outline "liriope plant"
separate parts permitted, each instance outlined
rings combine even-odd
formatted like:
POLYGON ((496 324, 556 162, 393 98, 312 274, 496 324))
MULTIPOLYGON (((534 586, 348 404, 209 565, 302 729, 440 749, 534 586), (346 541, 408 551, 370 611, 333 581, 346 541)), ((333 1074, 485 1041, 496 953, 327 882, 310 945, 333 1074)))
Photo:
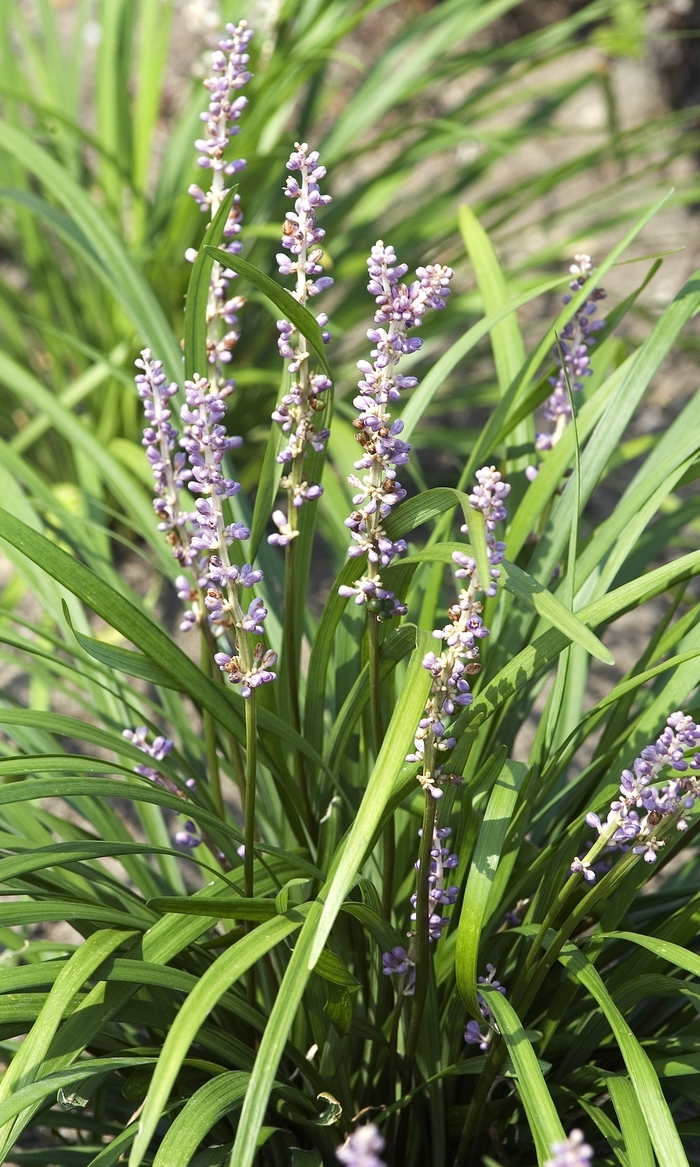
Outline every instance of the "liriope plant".
POLYGON ((695 577, 700 397, 693 395, 649 446, 603 523, 589 529, 586 507, 600 486, 609 487, 626 430, 661 364, 700 305, 696 274, 632 350, 615 331, 662 262, 654 258, 639 288, 600 318, 603 282, 653 214, 653 207, 596 268, 586 254, 538 291, 566 290, 558 318, 527 354, 515 310, 539 289, 513 299, 487 233, 467 206, 459 218, 485 314, 424 371, 417 331, 449 302, 453 270, 436 259, 409 273, 389 241, 377 240, 367 262, 370 360, 361 352, 353 410, 334 408, 332 297, 319 315, 309 305, 331 286, 322 261, 325 168, 311 143, 290 142, 279 271, 291 290, 241 256, 247 172, 228 144, 246 117, 249 27, 231 24, 213 58, 199 163, 212 180, 190 191, 210 221, 190 260, 183 353, 142 349, 133 397, 144 405, 144 474, 131 480, 78 416, 67 430, 76 466, 97 460, 114 498, 113 514, 70 502, 12 444, 3 444, 1 540, 13 572, 2 598, 0 644, 8 674, 0 705, 1 1035, 7 1067, 0 1083, 0 1147, 5 1161, 108 1164, 399 1167, 486 1164, 690 1163, 698 1128, 697 919, 696 868, 700 655, 695 577), (423 490, 409 443, 453 369, 488 335, 499 398, 452 484, 423 490), (238 315, 250 286, 277 311, 282 383, 258 480, 244 490, 237 475, 238 315), (603 638, 620 618, 653 602, 654 629, 622 677, 603 638), (586 705, 590 667, 603 668, 606 695, 586 705), (343 563, 329 588, 322 572, 342 546, 343 563), (537 721, 527 762, 520 730, 537 721), (28 1134, 46 1145, 25 1151, 28 1134))

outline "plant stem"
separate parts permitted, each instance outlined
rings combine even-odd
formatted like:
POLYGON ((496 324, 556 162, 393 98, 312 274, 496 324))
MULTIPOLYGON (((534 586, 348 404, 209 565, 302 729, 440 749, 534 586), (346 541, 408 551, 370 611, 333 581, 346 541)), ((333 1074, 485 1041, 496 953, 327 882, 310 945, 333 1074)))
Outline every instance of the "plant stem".
POLYGON ((407 1039, 402 1080, 404 1090, 409 1090, 419 1035, 428 992, 430 973, 429 908, 429 880, 436 808, 435 801, 430 793, 426 790, 417 883, 415 942, 415 959, 416 975, 414 997, 407 1039))
MULTIPOLYGON (((225 816, 217 749, 215 722, 212 714, 207 709, 202 709, 205 738, 205 743, 209 784, 214 809, 222 820, 225 816)), ((211 677, 212 671, 213 651, 209 643, 209 630, 202 625, 201 650, 201 667, 206 676, 211 677)))
MULTIPOLYGON (((369 678, 371 719, 375 759, 379 756, 384 736, 381 700, 380 651, 380 622, 376 614, 368 611, 369 678)), ((393 891, 395 860, 395 830, 393 816, 386 824, 383 834, 383 870, 382 893, 382 915, 390 922, 393 904, 393 891)))
POLYGON ((257 714, 255 689, 246 700, 245 709, 246 743, 246 785, 244 835, 245 854, 244 861, 244 883, 246 897, 254 896, 254 857, 256 782, 257 758, 257 714))
MULTIPOLYGON (((256 693, 253 689, 245 704, 246 755, 244 839, 244 888, 246 897, 254 897, 254 857, 255 829, 256 776, 257 764, 257 720, 256 693)), ((250 966, 246 978, 248 1004, 254 1004, 256 995, 255 974, 254 966, 250 966)), ((246 932, 251 931, 254 926, 251 922, 246 922, 246 932)))
MULTIPOLYGON (((287 683, 290 722, 295 731, 301 732, 301 722, 299 700, 299 661, 298 646, 300 639, 297 628, 295 574, 296 540, 292 540, 286 547, 283 608, 284 612, 284 661, 287 683)), ((295 748, 294 755, 294 773, 301 792, 307 813, 308 821, 312 821, 305 765, 303 755, 295 748)), ((290 503, 289 512, 297 513, 290 503)))
POLYGON ((371 719, 374 746, 375 760, 378 755, 383 739, 383 726, 381 702, 380 656, 379 652, 380 622, 376 614, 368 611, 368 635, 369 657, 368 661, 369 675, 371 719))
POLYGON ((476 1140, 490 1089, 505 1057, 505 1047, 502 1041, 496 1038, 489 1052, 487 1062, 480 1076, 467 1113, 457 1153, 454 1162, 454 1167, 462 1167, 473 1158, 477 1145, 476 1140))

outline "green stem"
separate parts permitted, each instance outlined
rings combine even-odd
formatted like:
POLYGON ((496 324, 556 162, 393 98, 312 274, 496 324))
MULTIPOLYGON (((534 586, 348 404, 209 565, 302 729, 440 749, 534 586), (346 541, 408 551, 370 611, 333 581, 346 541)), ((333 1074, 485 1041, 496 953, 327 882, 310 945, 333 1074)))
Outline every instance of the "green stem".
MULTIPOLYGON (((290 719, 292 726, 297 732, 301 732, 301 723, 299 699, 299 657, 300 637, 297 630, 296 607, 295 565, 296 557, 296 540, 292 540, 286 547, 283 608, 284 612, 284 663, 286 676, 290 719)), ((308 821, 312 821, 304 758, 300 751, 295 748, 294 755, 294 772, 306 808, 308 821)), ((290 504, 289 511, 295 509, 290 504)))
MULTIPOLYGON (((244 888, 246 896, 252 898, 254 894, 254 867, 255 819, 257 754, 257 721, 256 694, 253 689, 245 704, 246 752, 244 840, 244 888)), ((246 979, 248 1004, 254 1005, 256 996, 255 970, 252 965, 247 974, 246 979)), ((253 926, 250 922, 246 922, 246 932, 251 931, 253 926)))
POLYGON ((417 887, 415 940, 415 959, 416 975, 414 997, 407 1039, 402 1079, 404 1091, 409 1089, 414 1065, 422 1019, 427 999, 430 975, 429 918, 429 880, 436 808, 436 803, 430 793, 426 791, 420 848, 417 887))
POLYGON ((374 744, 375 760, 378 755, 383 739, 383 725, 381 703, 380 650, 379 642, 380 638, 380 622, 376 614, 368 611, 369 678, 371 719, 374 744))
POLYGON ((244 884, 246 897, 254 897, 254 864, 255 818, 257 751, 257 714, 255 689, 246 700, 245 707, 246 751, 244 842, 245 847, 244 868, 244 884))
MULTIPOLYGON (((368 636, 369 656, 368 660, 371 720, 375 760, 378 756, 383 742, 384 734, 381 699, 380 652, 380 642, 381 624, 376 614, 368 611, 368 636)), ((383 858, 382 913, 384 917, 390 922, 393 904, 393 891, 395 860, 395 829, 393 817, 386 824, 383 834, 383 858)))
POLYGON ((453 1167, 462 1167, 474 1158, 477 1145, 476 1141, 490 1090, 505 1057, 505 1045, 496 1037, 487 1056, 487 1062, 480 1076, 468 1110, 453 1167))
MULTIPOLYGON (((221 787, 221 781, 217 749, 215 721, 212 715, 208 710, 202 709, 205 738, 205 744, 210 793, 215 810, 222 820, 225 816, 225 811, 221 787)), ((201 649, 201 667, 206 676, 211 677, 212 673, 213 651, 209 642, 208 628, 202 626, 201 649)))

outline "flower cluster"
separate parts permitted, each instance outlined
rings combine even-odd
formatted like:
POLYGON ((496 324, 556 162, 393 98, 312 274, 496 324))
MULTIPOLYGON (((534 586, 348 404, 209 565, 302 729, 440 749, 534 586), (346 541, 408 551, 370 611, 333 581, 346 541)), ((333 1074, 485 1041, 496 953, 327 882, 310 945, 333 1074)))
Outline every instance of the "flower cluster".
MULTIPOLYGON (((330 434, 328 428, 317 428, 317 417, 325 408, 325 395, 332 383, 326 374, 309 370, 309 352, 306 339, 289 320, 281 320, 276 324, 279 332, 278 347, 285 360, 292 382, 271 416, 287 436, 287 443, 276 460, 288 468, 279 485, 288 493, 288 515, 277 509, 272 517, 278 530, 268 538, 270 542, 283 548, 298 535, 296 512, 305 502, 317 499, 322 493, 322 486, 307 481, 304 475, 304 463, 310 449, 321 453, 330 434)), ((331 196, 320 192, 319 182, 326 176, 326 168, 320 164, 318 151, 310 151, 307 143, 297 143, 287 163, 287 169, 294 172, 287 177, 284 194, 294 200, 294 210, 287 212, 283 227, 282 244, 285 251, 276 255, 280 274, 295 276, 296 285, 291 294, 301 305, 333 285, 332 277, 322 275, 323 250, 319 246, 326 232, 316 224, 316 210, 330 203, 331 196)), ((325 328, 329 319, 324 312, 316 317, 326 344, 331 338, 325 328)))
MULTIPOLYGON (((161 736, 156 736, 151 744, 147 742, 148 729, 144 726, 139 726, 135 730, 125 729, 122 736, 155 761, 160 763, 171 750, 174 744, 172 740, 161 736)), ((134 768, 135 772, 148 779, 180 798, 186 797, 181 790, 154 767, 146 764, 137 764, 134 768)), ((184 821, 173 838, 177 845, 192 848, 196 847, 203 841, 194 823, 183 815, 184 821)), ((195 779, 188 779, 185 785, 190 789, 194 789, 196 785, 195 779)))
MULTIPOLYGON (((227 191, 225 179, 246 167, 245 159, 225 160, 224 155, 232 137, 239 133, 238 121, 249 100, 244 95, 235 95, 252 76, 247 68, 249 56, 246 50, 253 33, 244 20, 237 25, 226 24, 228 36, 221 40, 211 59, 212 75, 203 82, 210 94, 209 107, 200 116, 206 127, 206 137, 195 142, 199 155, 197 161, 200 168, 213 171, 210 189, 206 192, 196 184, 190 184, 189 192, 204 213, 213 219, 227 191)), ((207 328, 207 359, 209 364, 217 367, 217 376, 223 381, 225 367, 232 360, 232 351, 239 339, 238 314, 245 301, 241 296, 229 297, 229 286, 236 273, 215 263, 212 270, 206 316, 207 328)), ((231 254, 238 254, 243 248, 239 238, 243 217, 238 194, 233 199, 223 233, 223 249, 231 254)), ((198 253, 192 247, 184 254, 193 263, 198 253)))
MULTIPOLYGON (((490 635, 482 620, 482 603, 476 599, 477 590, 488 596, 495 596, 500 573, 497 566, 503 561, 505 544, 495 538, 496 523, 506 518, 505 501, 511 488, 494 467, 486 467, 476 471, 477 485, 469 496, 470 507, 482 512, 485 522, 487 547, 491 579, 483 582, 478 579, 476 561, 462 552, 453 553, 457 578, 470 580, 468 586, 460 591, 457 603, 448 610, 449 623, 432 633, 435 638, 444 642, 442 653, 428 652, 423 660, 423 666, 433 678, 429 697, 414 739, 414 752, 406 756, 408 761, 423 763, 424 773, 418 778, 422 786, 436 798, 441 797, 442 766, 435 767, 426 756, 426 747, 430 748, 430 755, 447 751, 454 747, 455 739, 448 734, 447 721, 458 709, 469 706, 472 701, 468 677, 479 671, 479 641, 490 635)), ((464 524, 461 529, 468 534, 468 525, 464 524)))
MULTIPOLYGON (((473 1019, 467 1022, 464 1034, 464 1039, 467 1044, 477 1045, 484 1053, 488 1050, 494 1035, 497 1031, 494 1015, 482 994, 477 994, 479 1009, 486 1025, 486 1033, 482 1032, 479 1022, 473 1019)), ((478 983, 490 985, 503 995, 506 995, 506 990, 495 977, 496 968, 490 962, 487 966, 487 977, 478 977, 478 983)))
POLYGON ((160 361, 152 359, 150 350, 144 349, 135 364, 142 372, 135 377, 138 395, 144 403, 144 412, 147 423, 143 435, 142 443, 146 449, 146 456, 153 473, 155 497, 152 503, 159 521, 158 529, 165 533, 177 560, 188 567, 193 563, 195 555, 190 545, 188 527, 195 515, 181 510, 179 494, 192 475, 186 464, 186 455, 181 452, 174 453, 178 432, 171 423, 170 399, 179 391, 176 383, 168 383, 160 361))
MULTIPOLYGON (((591 319, 597 310, 597 303, 607 296, 603 288, 593 288, 589 298, 575 313, 559 334, 559 345, 553 351, 559 370, 557 375, 549 378, 553 389, 545 406, 544 417, 547 421, 554 422, 554 431, 537 433, 535 444, 537 451, 550 450, 558 443, 571 416, 571 405, 567 385, 567 377, 573 391, 581 390, 583 386, 582 378, 590 376, 592 372, 588 351, 596 342, 593 334, 605 326, 605 318, 591 319)), ((573 294, 580 291, 594 268, 590 255, 575 255, 570 271, 574 278, 569 285, 573 293, 563 296, 563 304, 569 303, 573 294)), ((529 467, 526 473, 531 480, 537 476, 537 468, 529 467)))
POLYGON ((392 422, 388 406, 400 398, 401 391, 417 386, 417 378, 396 372, 401 356, 419 351, 423 340, 407 335, 411 329, 420 326, 427 309, 443 309, 453 274, 450 268, 438 265, 417 268, 415 280, 408 285, 400 282, 408 269, 406 264, 398 264, 394 249, 380 241, 373 247, 368 263, 369 276, 368 291, 374 295, 377 306, 373 322, 378 326, 367 331, 368 338, 377 346, 370 351, 375 363, 364 360, 357 363, 363 377, 358 383, 360 393, 352 402, 360 413, 353 423, 363 456, 353 464, 356 470, 366 472, 363 477, 352 475, 348 480, 357 492, 352 499, 356 508, 345 521, 354 542, 348 552, 352 558, 367 553, 368 571, 351 586, 341 585, 340 594, 354 597, 357 604, 365 604, 381 618, 404 614, 406 610, 382 584, 380 571, 407 548, 404 539, 391 540, 383 525, 392 507, 404 499, 406 494, 396 476, 396 468, 408 462, 410 447, 400 436, 404 426, 400 420, 392 422))
POLYGON ((385 1146, 385 1141, 381 1135, 377 1126, 371 1122, 357 1128, 335 1152, 337 1160, 346 1167, 385 1167, 384 1163, 379 1157, 385 1146))
MULTIPOLYGON (((430 870, 428 878, 428 906, 429 942, 439 941, 444 929, 449 925, 449 917, 443 915, 443 910, 456 902, 459 892, 458 885, 445 886, 447 873, 457 867, 459 862, 458 856, 443 845, 443 840, 449 838, 452 832, 450 827, 434 828, 430 858, 430 870)), ((383 974, 405 977, 403 996, 413 995, 415 985, 415 934, 411 931, 408 951, 402 945, 382 954, 383 974)), ((413 908, 411 920, 416 922, 417 893, 413 893, 410 901, 413 908)), ((414 866, 420 871, 420 860, 414 866)))
POLYGON ((179 389, 175 384, 167 385, 160 361, 152 361, 150 351, 145 349, 136 365, 144 371, 136 377, 140 397, 144 400, 147 423, 143 441, 153 470, 156 496, 153 503, 178 561, 191 572, 176 577, 177 596, 190 605, 180 626, 185 632, 206 619, 216 636, 227 635, 235 652, 221 651, 215 655, 215 661, 247 698, 257 686, 275 680, 276 655, 260 642, 251 647, 249 637, 263 635, 267 611, 260 597, 251 599, 246 612, 241 602, 241 593, 261 582, 262 572, 246 562, 241 566, 231 561, 229 550, 233 542, 249 539, 250 531, 240 522, 226 523, 222 503, 237 494, 241 486, 225 474, 223 464, 226 454, 240 446, 242 439, 228 435, 224 423, 227 399, 234 389, 231 381, 218 386, 197 375, 185 384, 185 401, 179 413, 184 426, 182 438, 172 424, 170 402, 179 389), (192 511, 182 511, 178 494, 185 486, 197 497, 192 511), (174 452, 178 440, 182 451, 174 452))
MULTIPOLYGON (((609 850, 632 851, 650 863, 655 861, 657 853, 666 843, 656 835, 656 828, 666 819, 675 818, 676 828, 681 831, 687 829, 687 814, 700 796, 700 780, 688 771, 700 771, 700 752, 696 752, 689 763, 683 755, 686 750, 695 749, 700 739, 700 727, 687 715, 679 711, 668 717, 666 727, 655 743, 644 748, 631 769, 622 771, 618 797, 612 803, 605 823, 594 812, 586 815, 586 823, 594 828, 609 850), (678 775, 660 788, 652 784, 667 765, 678 775)), ((571 864, 570 872, 582 874, 585 880, 592 883, 597 877, 590 850, 583 858, 576 857, 571 864)), ((595 848, 595 855, 600 851, 599 843, 595 848)))
POLYGON ((544 1167, 590 1167, 594 1152, 593 1148, 584 1142, 584 1135, 580 1130, 574 1129, 570 1133, 566 1142, 557 1142, 552 1144, 552 1150, 554 1157, 545 1162, 544 1167))

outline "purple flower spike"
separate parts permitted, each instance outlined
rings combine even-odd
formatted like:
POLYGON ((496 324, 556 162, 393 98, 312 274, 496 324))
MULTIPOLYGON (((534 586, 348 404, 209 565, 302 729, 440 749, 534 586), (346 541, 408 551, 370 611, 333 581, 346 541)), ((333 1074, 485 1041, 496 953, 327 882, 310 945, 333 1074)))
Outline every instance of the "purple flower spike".
POLYGON ((687 814, 700 797, 700 781, 696 775, 700 768, 700 754, 695 753, 690 761, 685 759, 684 751, 694 750, 700 739, 700 729, 690 716, 678 711, 669 716, 665 728, 656 742, 643 748, 639 757, 635 759, 632 770, 623 769, 620 779, 619 795, 613 800, 605 822, 596 813, 590 812, 585 816, 586 823, 594 828, 605 842, 606 856, 594 870, 587 857, 572 861, 571 871, 591 881, 595 878, 595 869, 608 870, 612 852, 631 850, 649 863, 654 863, 659 850, 665 845, 665 841, 657 837, 655 829, 667 819, 672 820, 679 831, 687 829, 687 814), (674 772, 672 779, 660 788, 652 784, 666 766, 674 772))
MULTIPOLYGON (((357 492, 352 499, 356 507, 344 524, 349 527, 354 544, 348 552, 352 558, 366 552, 371 566, 385 567, 406 550, 405 540, 393 541, 387 537, 383 524, 392 507, 404 500, 406 493, 396 478, 396 468, 409 462, 410 445, 401 438, 403 423, 399 420, 392 423, 388 405, 400 399, 401 390, 417 386, 417 378, 401 376, 396 370, 401 357, 420 348, 422 339, 408 336, 409 329, 420 326, 427 308, 442 308, 449 293, 449 284, 453 274, 450 268, 435 265, 417 269, 417 279, 407 286, 399 281, 408 271, 406 264, 399 264, 393 248, 380 240, 373 248, 367 263, 369 275, 368 291, 374 296, 377 307, 373 321, 382 327, 371 328, 366 335, 377 346, 370 351, 375 363, 363 360, 357 364, 362 376, 358 383, 360 393, 352 402, 360 413, 354 424, 361 455, 354 464, 355 470, 367 472, 362 476, 352 474, 348 480, 357 492)), ((380 619, 387 619, 396 614, 398 607, 393 593, 385 591, 385 604, 372 609, 380 619)), ((371 576, 380 588, 380 576, 371 576)))
MULTIPOLYGON (((592 373, 588 351, 596 342, 594 334, 605 326, 605 318, 591 319, 597 311, 598 302, 606 298, 606 292, 601 288, 593 288, 588 301, 581 306, 559 334, 559 344, 552 351, 559 370, 557 376, 549 378, 553 389, 546 403, 544 414, 545 420, 555 423, 553 431, 536 434, 535 449, 542 452, 552 449, 559 441, 571 416, 571 405, 567 384, 567 377, 573 391, 579 391, 584 387, 582 378, 589 377, 592 373)), ((580 291, 593 270, 592 258, 584 253, 576 256, 569 270, 574 277, 569 286, 573 293, 580 291)), ((538 473, 538 467, 528 467, 525 474, 532 482, 538 473)), ((573 296, 567 295, 562 298, 565 305, 569 303, 573 296)))
MULTIPOLYGON (((322 452, 331 431, 317 425, 317 415, 325 409, 325 395, 332 383, 325 374, 314 372, 309 368, 309 351, 306 339, 289 320, 277 322, 279 354, 288 362, 291 385, 271 416, 287 436, 287 444, 277 457, 278 462, 289 467, 289 472, 280 481, 281 488, 288 492, 289 506, 289 533, 280 531, 269 537, 269 543, 285 548, 298 533, 296 512, 305 502, 317 500, 323 491, 321 485, 305 481, 302 465, 310 450, 322 452)), ((283 276, 294 276, 297 284, 291 294, 301 305, 333 285, 332 277, 323 276, 321 243, 326 233, 316 225, 316 211, 331 202, 331 196, 320 192, 319 182, 326 176, 326 168, 320 165, 318 151, 310 151, 307 143, 297 143, 286 165, 292 173, 288 176, 283 193, 294 202, 294 210, 287 212, 282 233, 282 246, 285 250, 277 255, 278 269, 283 276)), ((326 313, 320 313, 316 319, 322 328, 329 322, 326 313)), ((324 343, 330 342, 330 334, 323 331, 324 343)))
MULTIPOLYGON (((482 603, 475 598, 478 590, 489 596, 495 595, 500 574, 497 565, 503 562, 505 544, 496 540, 496 524, 507 518, 505 502, 511 489, 494 467, 484 467, 476 472, 477 484, 469 497, 470 506, 484 515, 486 530, 487 554, 491 565, 490 580, 483 584, 478 578, 475 559, 464 552, 454 552, 452 558, 457 565, 456 578, 469 580, 468 586, 460 591, 457 603, 448 610, 449 623, 433 632, 434 639, 443 641, 443 652, 428 652, 421 662, 432 678, 430 694, 414 739, 414 752, 405 760, 423 762, 423 772, 417 779, 434 798, 441 793, 439 786, 451 776, 444 773, 444 766, 434 766, 435 756, 451 749, 455 743, 448 731, 449 720, 459 709, 468 707, 473 701, 468 678, 480 671, 479 642, 490 634, 482 620, 482 603)), ((467 534, 467 524, 460 529, 467 534)))
MULTIPOLYGON (((247 69, 249 61, 247 46, 254 33, 244 20, 237 25, 226 24, 226 34, 211 57, 211 74, 203 83, 210 95, 208 110, 199 115, 205 127, 205 137, 195 141, 200 169, 211 172, 211 188, 206 192, 194 183, 188 189, 202 212, 214 218, 228 190, 225 181, 246 167, 245 159, 227 160, 224 156, 232 138, 239 133, 239 119, 249 100, 238 92, 253 76, 247 69)), ((207 314, 207 361, 220 384, 225 381, 227 365, 231 362, 233 349, 239 340, 238 315, 246 300, 241 296, 229 296, 230 283, 235 277, 235 272, 215 262, 212 269, 207 314)), ((223 232, 222 249, 237 255, 242 249, 240 236, 243 217, 239 196, 235 193, 223 232)), ((191 263, 197 258, 197 250, 188 247, 184 257, 191 263)))
POLYGON ((369 1123, 355 1129, 342 1146, 337 1148, 335 1154, 338 1161, 346 1167, 386 1167, 385 1163, 379 1158, 379 1153, 384 1150, 385 1142, 376 1125, 369 1123))

